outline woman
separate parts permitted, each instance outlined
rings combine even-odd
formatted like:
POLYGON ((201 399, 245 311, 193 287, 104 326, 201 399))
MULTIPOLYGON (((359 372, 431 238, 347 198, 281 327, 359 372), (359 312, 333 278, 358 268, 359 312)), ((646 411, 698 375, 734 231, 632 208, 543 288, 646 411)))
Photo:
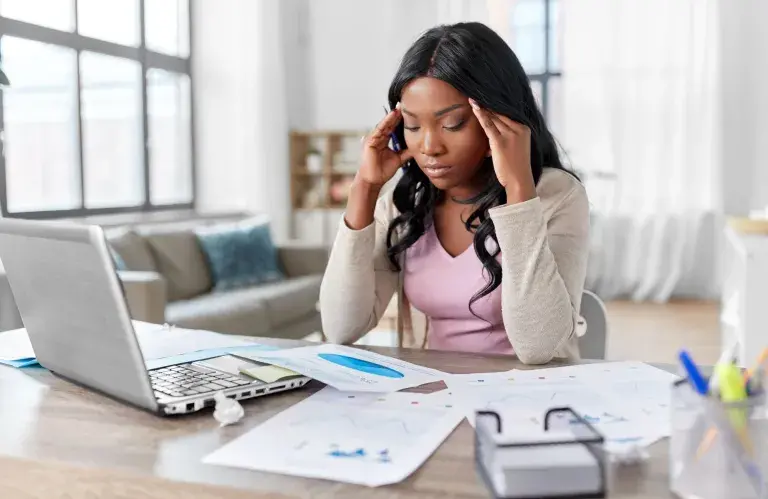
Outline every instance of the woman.
POLYGON ((556 357, 577 358, 576 325, 585 276, 588 250, 588 200, 582 184, 562 167, 555 142, 536 104, 527 76, 513 52, 495 32, 480 23, 463 23, 429 29, 406 53, 388 92, 391 111, 364 140, 361 165, 352 185, 348 204, 333 247, 319 296, 324 333, 330 341, 351 344, 375 326, 397 290, 399 343, 414 336, 408 328, 411 305, 426 315, 429 324, 425 340, 429 348, 489 353, 516 354, 523 363, 545 363, 556 357), (393 192, 378 199, 382 187, 402 167, 402 175, 393 192), (397 153, 388 147, 391 133, 405 148, 397 153))

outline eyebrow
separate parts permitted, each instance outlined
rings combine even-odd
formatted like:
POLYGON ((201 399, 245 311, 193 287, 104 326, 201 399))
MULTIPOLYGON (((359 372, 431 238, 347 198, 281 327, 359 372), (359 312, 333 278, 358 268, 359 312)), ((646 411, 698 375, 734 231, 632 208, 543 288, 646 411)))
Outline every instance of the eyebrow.
MULTIPOLYGON (((464 104, 458 103, 438 111, 434 113, 434 117, 439 117, 452 111, 456 109, 460 108, 464 106, 464 104)), ((402 112, 416 118, 415 114, 405 109, 406 108, 401 108, 402 112)))

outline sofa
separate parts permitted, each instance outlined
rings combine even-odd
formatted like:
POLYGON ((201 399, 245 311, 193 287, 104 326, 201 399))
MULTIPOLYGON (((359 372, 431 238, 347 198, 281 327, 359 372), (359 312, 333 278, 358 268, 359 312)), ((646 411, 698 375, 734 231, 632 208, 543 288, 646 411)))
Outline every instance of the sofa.
MULTIPOLYGON (((117 269, 132 318, 153 323, 167 323, 186 328, 203 329, 239 335, 300 339, 322 329, 317 305, 321 280, 328 258, 328 248, 296 242, 275 244, 277 260, 284 279, 228 290, 215 290, 208 262, 195 233, 202 228, 234 223, 252 218, 248 213, 211 216, 198 216, 183 220, 102 225, 108 243, 124 268, 117 269)), ((0 275, 0 309, 2 313, 2 330, 22 326, 4 275, 0 275)))
POLYGON ((320 284, 328 257, 328 248, 295 242, 276 244, 277 262, 285 278, 278 280, 227 290, 215 290, 208 261, 196 234, 201 228, 247 220, 248 214, 221 217, 199 218, 185 221, 131 225, 105 228, 105 235, 110 246, 121 258, 128 270, 119 272, 133 317, 156 323, 166 322, 180 327, 211 330, 231 334, 285 338, 302 338, 322 328, 317 307, 320 284))

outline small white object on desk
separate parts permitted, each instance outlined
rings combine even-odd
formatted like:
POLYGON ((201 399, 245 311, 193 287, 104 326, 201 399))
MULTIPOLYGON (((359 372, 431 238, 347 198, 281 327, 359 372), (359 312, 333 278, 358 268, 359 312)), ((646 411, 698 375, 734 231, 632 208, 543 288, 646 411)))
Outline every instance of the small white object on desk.
POLYGON ((213 415, 215 419, 219 422, 221 427, 228 425, 234 424, 240 421, 244 415, 244 410, 241 404, 236 400, 225 396, 223 392, 219 392, 214 395, 215 405, 215 409, 213 415))

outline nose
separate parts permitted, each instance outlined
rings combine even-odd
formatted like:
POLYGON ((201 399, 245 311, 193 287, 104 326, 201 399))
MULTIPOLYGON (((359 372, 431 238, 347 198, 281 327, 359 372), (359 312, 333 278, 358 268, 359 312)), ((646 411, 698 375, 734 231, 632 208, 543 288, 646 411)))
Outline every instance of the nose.
POLYGON ((440 134, 430 130, 425 130, 422 138, 420 150, 421 153, 426 156, 435 157, 439 156, 445 153, 445 145, 440 136, 440 134))

